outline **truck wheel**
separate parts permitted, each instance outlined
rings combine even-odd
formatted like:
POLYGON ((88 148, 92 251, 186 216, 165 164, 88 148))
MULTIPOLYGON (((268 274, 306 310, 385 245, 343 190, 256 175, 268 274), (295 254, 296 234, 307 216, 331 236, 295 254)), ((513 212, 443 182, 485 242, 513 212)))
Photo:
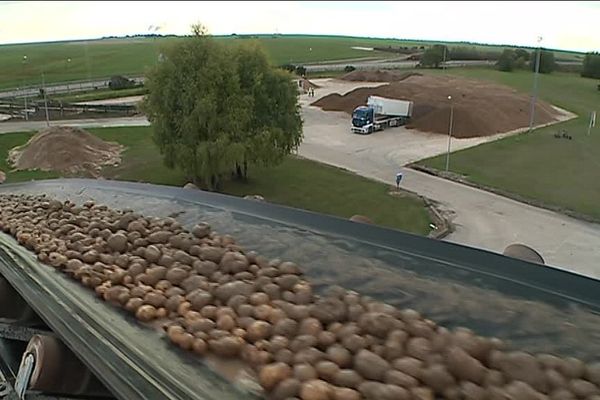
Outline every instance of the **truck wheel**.
POLYGON ((368 130, 368 134, 374 133, 373 132, 373 127, 369 127, 368 130))

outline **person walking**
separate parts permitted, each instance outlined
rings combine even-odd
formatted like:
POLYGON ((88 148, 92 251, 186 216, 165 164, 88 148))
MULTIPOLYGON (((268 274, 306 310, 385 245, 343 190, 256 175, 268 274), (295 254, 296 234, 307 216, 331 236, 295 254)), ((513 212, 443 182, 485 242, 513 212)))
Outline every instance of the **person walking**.
POLYGON ((398 190, 399 188, 399 186, 403 176, 402 172, 398 172, 396 175, 396 184, 398 190))

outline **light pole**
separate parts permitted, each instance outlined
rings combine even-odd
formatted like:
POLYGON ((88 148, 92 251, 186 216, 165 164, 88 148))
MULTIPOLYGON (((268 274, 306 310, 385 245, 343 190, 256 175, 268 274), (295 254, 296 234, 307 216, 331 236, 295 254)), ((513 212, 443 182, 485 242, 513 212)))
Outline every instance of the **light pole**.
POLYGON ((535 107, 537 98, 538 84, 538 80, 539 70, 541 58, 541 44, 542 38, 541 36, 537 38, 538 46, 536 58, 534 77, 532 94, 530 108, 530 116, 528 133, 532 133, 535 117, 535 107))
POLYGON ((450 156, 451 142, 453 126, 453 121, 454 107, 452 102, 452 98, 449 94, 448 99, 450 103, 450 116, 449 123, 448 138, 448 142, 446 160, 445 171, 448 172, 449 170, 449 160, 450 156))
POLYGON ((42 71, 42 88, 44 100, 45 108, 46 124, 48 128, 50 126, 49 121, 48 105, 47 100, 47 95, 45 85, 45 76, 43 70, 42 71))
MULTIPOLYGON (((22 82, 23 86, 24 102, 25 110, 25 118, 27 122, 28 120, 28 113, 27 94, 26 89, 24 83, 24 78, 23 78, 22 82)), ((24 55, 23 58, 22 64, 23 66, 22 71, 23 71, 22 75, 24 76, 25 74, 25 66, 27 62, 27 55, 24 55)))
MULTIPOLYGON (((69 67, 71 62, 71 58, 67 58, 66 63, 66 65, 67 79, 69 79, 69 67)), ((67 80, 66 87, 67 85, 67 93, 70 93, 69 81, 67 80)))

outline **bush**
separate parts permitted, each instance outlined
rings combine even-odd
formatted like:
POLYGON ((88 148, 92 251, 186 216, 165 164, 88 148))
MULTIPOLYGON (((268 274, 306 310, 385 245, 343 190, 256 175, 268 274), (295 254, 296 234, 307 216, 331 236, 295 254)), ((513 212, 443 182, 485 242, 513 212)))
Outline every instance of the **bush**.
POLYGON ((600 53, 593 52, 591 53, 587 53, 583 61, 583 69, 580 76, 585 77, 599 79, 600 77, 600 53))
POLYGON ((501 53, 498 51, 485 51, 479 50, 475 47, 458 46, 460 47, 454 47, 449 49, 450 58, 454 60, 499 60, 501 53))
POLYGON ((536 59, 538 51, 541 51, 540 57, 539 70, 540 73, 549 73, 553 72, 556 68, 556 64, 553 52, 541 49, 531 53, 530 67, 534 72, 536 68, 536 59))
POLYGON ((344 72, 348 73, 353 71, 357 69, 355 67, 351 65, 347 65, 346 67, 345 65, 344 72))
POLYGON ((294 73, 296 69, 296 66, 292 64, 288 63, 281 65, 280 68, 288 71, 294 73))
POLYGON ((306 68, 303 66, 297 66, 295 69, 296 74, 300 76, 305 76, 306 74, 306 68))
POLYGON ((109 82, 109 88, 112 90, 117 90, 131 88, 135 86, 137 86, 136 85, 135 81, 129 79, 123 76, 117 75, 116 76, 112 76, 109 82))
POLYGON ((446 45, 434 45, 426 50, 422 57, 420 64, 425 67, 429 67, 438 68, 444 59, 444 54, 447 53, 445 58, 447 62, 450 58, 447 49, 446 45))
POLYGON ((506 72, 510 72, 514 69, 515 65, 515 51, 507 49, 502 52, 496 64, 498 70, 506 72))

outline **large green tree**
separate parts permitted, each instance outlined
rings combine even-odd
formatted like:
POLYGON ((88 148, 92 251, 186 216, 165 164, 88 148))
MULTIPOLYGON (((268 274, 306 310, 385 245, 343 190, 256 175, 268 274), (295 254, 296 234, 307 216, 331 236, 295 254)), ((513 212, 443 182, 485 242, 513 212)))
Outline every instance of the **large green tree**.
POLYGON ((302 124, 297 98, 297 92, 289 73, 271 67, 261 49, 253 45, 238 47, 230 47, 213 40, 204 30, 195 28, 193 36, 167 49, 162 62, 148 72, 146 82, 149 92, 141 106, 154 127, 154 138, 168 167, 179 168, 194 182, 212 190, 217 189, 221 180, 234 175, 245 178, 249 165, 253 164, 274 165, 299 146, 302 136, 302 124))
POLYGON ((439 68, 440 64, 445 60, 447 61, 450 59, 448 50, 445 45, 438 45, 436 44, 426 50, 423 55, 421 59, 421 64, 426 67, 439 68))
POLYGON ((553 72, 556 68, 556 64, 554 54, 553 52, 548 50, 538 49, 531 52, 530 66, 532 71, 535 71, 536 67, 538 52, 541 52, 539 56, 539 73, 549 73, 553 72))

